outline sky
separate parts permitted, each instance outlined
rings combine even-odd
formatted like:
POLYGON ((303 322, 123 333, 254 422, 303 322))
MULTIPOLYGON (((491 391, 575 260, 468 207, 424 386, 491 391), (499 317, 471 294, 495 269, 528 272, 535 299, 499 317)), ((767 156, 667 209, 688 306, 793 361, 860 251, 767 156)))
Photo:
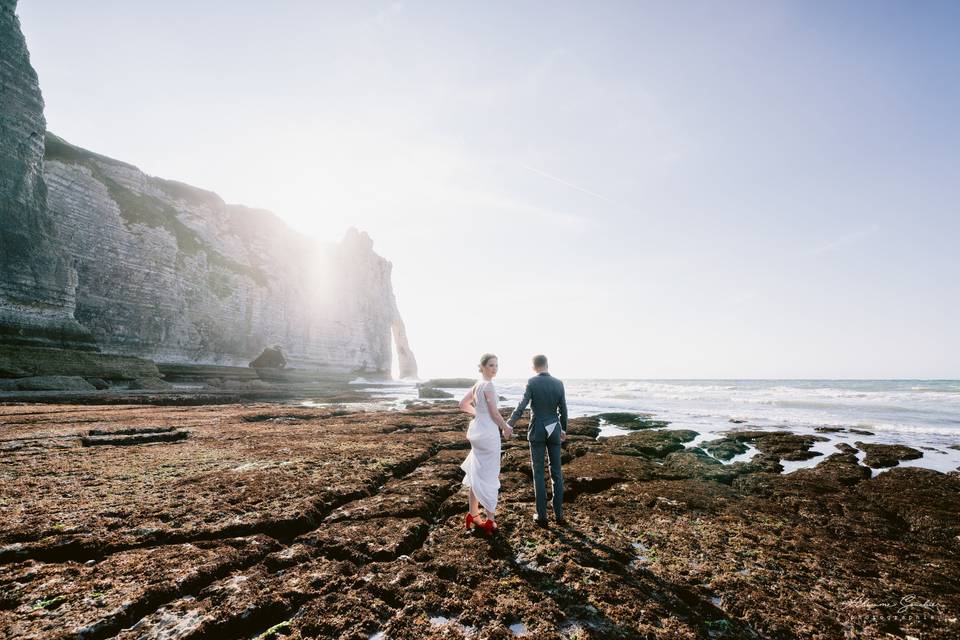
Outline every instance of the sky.
POLYGON ((393 284, 422 376, 474 374, 481 353, 497 353, 503 377, 527 376, 531 354, 546 353, 556 376, 578 378, 960 378, 960 126, 960 3, 948 1, 562 2, 313 2, 26 0, 17 9, 44 95, 49 130, 82 147, 135 164, 147 173, 213 190, 229 202, 270 209, 298 231, 336 242, 351 225, 370 233, 377 252, 393 262, 393 284))

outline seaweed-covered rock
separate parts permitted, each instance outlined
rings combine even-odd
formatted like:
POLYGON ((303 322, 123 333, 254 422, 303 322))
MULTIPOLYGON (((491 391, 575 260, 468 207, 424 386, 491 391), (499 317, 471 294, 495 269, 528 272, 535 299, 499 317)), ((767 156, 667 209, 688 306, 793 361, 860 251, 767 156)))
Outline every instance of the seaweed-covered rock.
POLYGON ((607 412, 594 415, 594 417, 622 428, 633 430, 662 428, 671 424, 667 421, 652 419, 653 414, 632 412, 607 412))
POLYGON ((564 468, 565 500, 574 500, 578 494, 601 492, 616 484, 630 480, 652 479, 657 476, 657 467, 651 463, 636 457, 612 454, 604 452, 581 456, 570 461, 564 468))
POLYGON ((870 469, 859 464, 854 453, 838 453, 829 455, 812 468, 800 469, 794 472, 795 478, 813 478, 815 482, 827 480, 846 486, 851 486, 871 477, 870 469))
POLYGON ((851 445, 845 442, 841 442, 834 445, 840 452, 845 453, 856 453, 858 450, 851 445))
POLYGON ((599 423, 599 419, 594 416, 574 418, 569 420, 566 432, 568 436, 583 436, 592 439, 597 437, 600 432, 599 423))
POLYGON ((684 449, 684 443, 694 440, 698 434, 691 430, 673 430, 665 429, 653 431, 639 431, 621 436, 615 436, 608 439, 611 452, 623 455, 638 455, 653 458, 662 458, 670 453, 684 449))
POLYGON ((774 431, 754 430, 750 431, 731 431, 724 434, 727 439, 739 442, 752 442, 761 452, 772 455, 784 460, 795 461, 805 460, 822 455, 818 452, 809 450, 815 442, 824 442, 830 440, 824 436, 804 435, 774 431))
MULTIPOLYGON (((0 405, 5 473, 0 476, 0 625, 10 636, 51 640, 64 637, 289 637, 393 638, 400 640, 441 637, 644 638, 819 638, 956 637, 960 627, 953 612, 960 609, 960 561, 951 550, 960 531, 960 474, 909 468, 892 469, 872 479, 853 454, 834 454, 815 467, 780 475, 776 457, 761 452, 748 463, 722 464, 699 449, 671 452, 664 461, 611 453, 619 438, 596 440, 582 435, 564 445, 565 522, 543 530, 532 523, 533 498, 525 443, 505 441, 495 538, 464 530, 467 495, 461 484, 465 414, 431 405, 409 411, 349 412, 340 407, 254 406, 150 407, 0 405), (899 613, 853 603, 898 603, 905 593, 931 607, 899 613), (189 437, 170 443, 152 437, 189 432, 189 437)), ((662 437, 654 430, 630 438, 662 437)))
POLYGON ((892 444, 876 444, 861 442, 857 441, 856 445, 867 454, 863 463, 872 468, 880 468, 896 466, 902 460, 918 459, 923 457, 923 452, 908 446, 892 444))
POLYGON ((729 460, 737 455, 747 452, 749 449, 742 441, 731 438, 720 438, 703 443, 702 447, 713 456, 722 460, 729 460))
POLYGON ((776 457, 768 454, 759 454, 749 461, 725 464, 714 458, 698 447, 692 447, 667 455, 664 461, 663 473, 669 477, 686 478, 709 480, 726 484, 730 484, 739 476, 761 472, 768 472, 779 473, 782 469, 776 457))

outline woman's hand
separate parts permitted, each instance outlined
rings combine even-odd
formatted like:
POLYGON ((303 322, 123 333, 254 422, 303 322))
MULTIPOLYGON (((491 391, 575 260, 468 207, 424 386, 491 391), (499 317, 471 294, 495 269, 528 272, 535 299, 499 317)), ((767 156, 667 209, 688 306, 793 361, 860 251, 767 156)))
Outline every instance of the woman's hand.
POLYGON ((513 428, 508 425, 510 424, 505 424, 500 430, 504 438, 504 439, 508 439, 512 438, 513 434, 513 428))

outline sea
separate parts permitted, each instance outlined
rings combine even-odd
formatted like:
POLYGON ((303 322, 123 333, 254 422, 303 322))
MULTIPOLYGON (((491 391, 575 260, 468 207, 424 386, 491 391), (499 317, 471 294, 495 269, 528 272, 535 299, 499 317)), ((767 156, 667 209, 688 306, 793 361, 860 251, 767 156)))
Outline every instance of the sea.
MULTIPOLYGON (((643 412, 670 423, 667 429, 691 429, 701 434, 686 446, 698 446, 733 429, 757 429, 819 435, 828 439, 814 445, 813 450, 824 454, 810 460, 784 463, 784 473, 815 465, 827 455, 837 452, 837 442, 905 444, 924 452, 922 458, 900 462, 900 466, 916 466, 947 472, 960 469, 960 450, 950 447, 960 447, 960 380, 700 380, 564 379, 570 418, 614 411, 643 412), (836 432, 817 432, 816 427, 836 427, 844 430, 836 432), (851 427, 870 434, 850 432, 851 427)), ((376 386, 360 378, 354 384, 382 397, 384 402, 396 408, 403 408, 406 402, 417 398, 416 381, 402 381, 376 386)), ((504 406, 516 406, 524 391, 525 379, 498 379, 493 380, 504 406)), ((602 424, 601 437, 615 437, 629 432, 610 424, 602 424)), ((757 452, 753 448, 728 462, 748 460, 757 452)), ((445 389, 459 399, 465 393, 465 389, 445 389)), ((875 475, 887 469, 873 470, 875 475)))

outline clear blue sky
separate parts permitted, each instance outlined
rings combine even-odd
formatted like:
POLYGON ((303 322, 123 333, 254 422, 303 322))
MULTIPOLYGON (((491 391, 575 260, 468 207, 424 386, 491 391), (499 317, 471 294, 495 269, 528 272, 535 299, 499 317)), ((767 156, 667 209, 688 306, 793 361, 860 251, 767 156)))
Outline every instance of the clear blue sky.
POLYGON ((395 288, 423 374, 471 374, 481 351, 498 352, 503 375, 525 376, 530 353, 550 354, 555 372, 568 377, 960 377, 960 37, 960 2, 883 1, 538 3, 72 2, 28 0, 17 8, 45 97, 49 129, 77 144, 134 163, 149 173, 215 190, 227 200, 271 209, 296 228, 324 239, 338 239, 350 224, 370 232, 378 252, 393 261, 395 288))

